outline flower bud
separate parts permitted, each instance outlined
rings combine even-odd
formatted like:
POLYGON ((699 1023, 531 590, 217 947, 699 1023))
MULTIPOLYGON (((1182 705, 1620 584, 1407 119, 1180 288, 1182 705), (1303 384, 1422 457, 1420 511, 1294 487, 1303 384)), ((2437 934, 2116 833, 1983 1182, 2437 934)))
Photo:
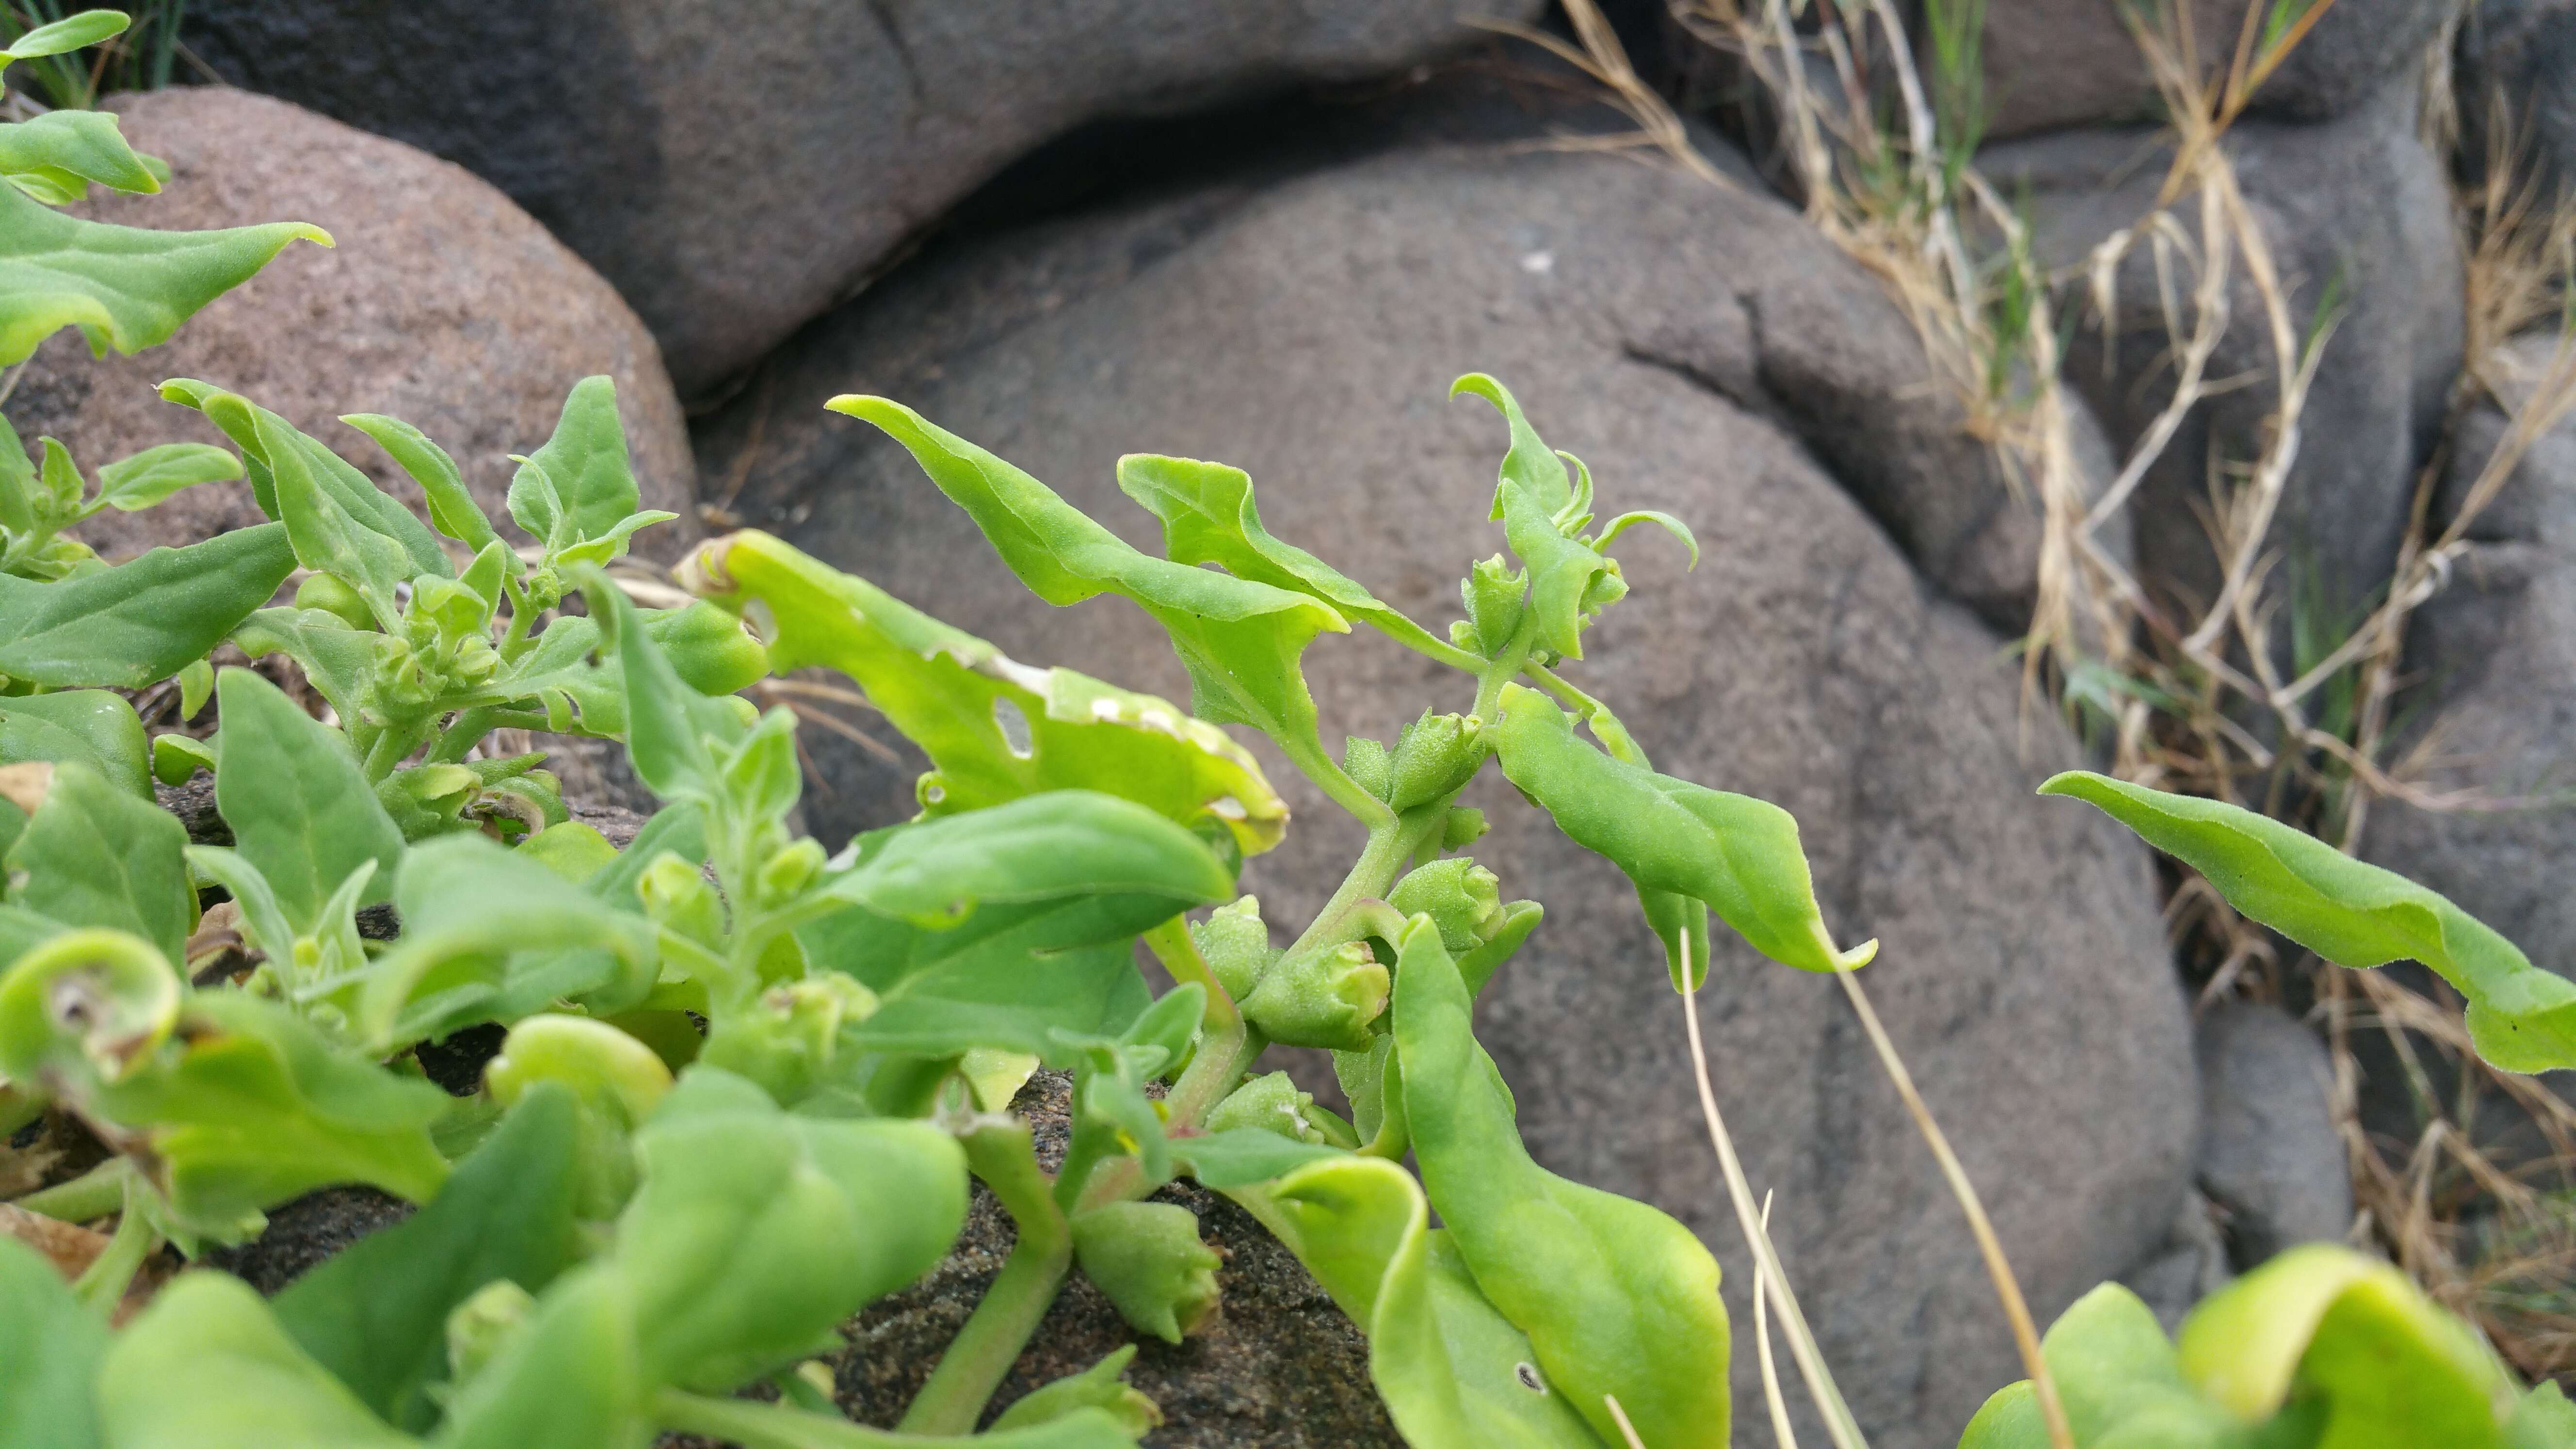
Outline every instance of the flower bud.
POLYGON ((1222 1260, 1200 1239, 1197 1215, 1176 1203, 1118 1201, 1076 1215, 1070 1224, 1078 1264, 1133 1328, 1176 1344, 1217 1306, 1220 1294, 1214 1271, 1222 1260))
POLYGON ((445 1337, 452 1384, 464 1384, 491 1359, 526 1320, 536 1300, 524 1287, 506 1278, 495 1279, 460 1302, 447 1316, 445 1337))
POLYGON ((1240 1002, 1255 990, 1261 978, 1283 953, 1271 947, 1257 898, 1248 894, 1223 907, 1217 908, 1206 922, 1190 925, 1192 940, 1231 999, 1240 1002))
POLYGON ((765 990, 745 1009, 716 1017, 699 1060, 755 1081, 781 1103, 791 1105, 810 1094, 834 1056, 840 1027, 873 1015, 879 1000, 866 986, 839 972, 825 971, 805 979, 783 983, 765 990))
POLYGON ((1407 874, 1390 892, 1386 901, 1400 913, 1428 915, 1438 930, 1444 947, 1452 953, 1464 952, 1489 940, 1504 918, 1497 877, 1468 857, 1454 857, 1431 862, 1407 874))
POLYGON ((762 902, 772 904, 782 903, 798 896, 823 869, 827 856, 820 843, 810 838, 799 839, 770 858, 758 874, 757 893, 762 902))
POLYGON ((675 852, 664 851, 647 866, 636 887, 648 919, 708 948, 721 950, 725 936, 725 912, 721 897, 696 866, 675 852))
POLYGON ((1244 1015, 1274 1041, 1289 1045, 1365 1051, 1371 1043, 1370 1026, 1386 1011, 1391 983, 1387 968, 1374 960, 1366 943, 1354 941, 1323 951, 1281 959, 1243 1001, 1244 1015))
POLYGON ((1525 571, 1510 569, 1504 556, 1499 553, 1474 565, 1462 585, 1462 594, 1468 613, 1468 622, 1481 652, 1490 655, 1505 648, 1520 625, 1528 579, 1525 571))
POLYGON ((1484 813, 1479 809, 1468 807, 1451 807, 1444 820, 1441 849, 1452 851, 1462 849, 1483 837, 1490 827, 1484 813))
POLYGON ((1426 710, 1422 717, 1403 729, 1389 763, 1389 788, 1383 798, 1399 812, 1443 797, 1463 787, 1476 771, 1485 753, 1480 737, 1481 722, 1457 714, 1435 715, 1426 710))
POLYGON ((1355 1147, 1357 1138, 1336 1116, 1315 1104, 1311 1095, 1299 1089, 1284 1070, 1246 1081, 1209 1113, 1204 1123, 1211 1132, 1245 1128, 1269 1131, 1300 1142, 1355 1147))
POLYGON ((1382 800, 1387 799, 1390 782, 1388 754, 1380 742, 1366 737, 1351 736, 1346 738, 1345 750, 1342 766, 1345 774, 1374 796, 1382 800))
POLYGON ((294 597, 294 606, 300 609, 319 610, 335 617, 354 629, 372 631, 378 627, 372 611, 358 592, 334 575, 314 572, 300 583, 294 597))

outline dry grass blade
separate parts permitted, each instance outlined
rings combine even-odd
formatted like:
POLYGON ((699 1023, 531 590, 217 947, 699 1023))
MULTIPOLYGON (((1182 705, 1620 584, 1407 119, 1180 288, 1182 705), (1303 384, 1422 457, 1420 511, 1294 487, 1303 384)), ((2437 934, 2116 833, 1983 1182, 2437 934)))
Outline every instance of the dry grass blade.
POLYGON ((2072 1449, 2074 1436, 2042 1352, 2038 1329, 1980 1198, 1923 1098, 1852 970, 1843 969, 1836 972, 1884 1068, 1937 1161, 1952 1192, 1966 1214, 2023 1359, 2055 1449, 2072 1449))
POLYGON ((1620 1430, 1628 1449, 1646 1449, 1621 1405, 1614 1395, 1604 1394, 1605 1406, 1620 1430))
MULTIPOLYGON (((1790 1420, 1775 1360, 1767 1310, 1770 1297, 1767 1276, 1757 1273, 1754 1296, 1754 1315, 1758 1361, 1763 1380, 1766 1402, 1774 1430, 1775 1449, 1797 1449, 1797 1438, 1790 1420)), ((1766 1191, 1759 1220, 1766 1233, 1773 1197, 1766 1191)))
POLYGON ((1704 182, 1731 189, 1733 184, 1691 144, 1684 123, 1670 105, 1634 71, 1609 22, 1593 0, 1562 0, 1580 45, 1579 49, 1554 36, 1519 23, 1473 16, 1466 23, 1536 45, 1588 75, 1610 92, 1609 102, 1637 125, 1640 135, 1634 138, 1574 138, 1557 144, 1562 148, 1580 150, 1618 149, 1650 144, 1704 182))
POLYGON ((1688 959, 1686 943, 1682 995, 1689 1044, 1701 1108, 1741 1230, 1754 1257, 1760 1279, 1777 1295, 1784 1333, 1811 1396, 1837 1449, 1866 1449, 1867 1442, 1822 1357, 1753 1200, 1752 1193, 1717 1103, 1698 1017, 1695 986, 1689 985, 1696 971, 1688 959))

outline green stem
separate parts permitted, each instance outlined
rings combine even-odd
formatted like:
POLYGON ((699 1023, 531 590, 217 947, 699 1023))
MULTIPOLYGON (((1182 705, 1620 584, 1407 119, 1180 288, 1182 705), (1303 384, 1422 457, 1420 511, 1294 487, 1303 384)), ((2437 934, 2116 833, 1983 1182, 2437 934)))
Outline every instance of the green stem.
POLYGON ((661 1429, 693 1434, 754 1449, 893 1449, 897 1446, 920 1449, 963 1442, 947 1438, 925 1439, 773 1404, 730 1398, 718 1398, 665 1389, 653 1396, 654 1418, 661 1429))
POLYGON ((498 709, 486 706, 460 711, 454 722, 442 730, 425 759, 425 763, 457 763, 498 724, 498 709))
POLYGON ((97 1259, 72 1283, 72 1291, 83 1303, 102 1315, 112 1314, 148 1255, 158 1247, 161 1238, 134 1202, 135 1192, 130 1189, 124 1199, 124 1209, 114 1234, 97 1259))
POLYGON ((362 769, 370 784, 380 782, 389 776, 420 742, 421 730, 388 726, 376 734, 365 752, 362 769))
POLYGON ((1325 792, 1328 797, 1374 832, 1394 823, 1394 814, 1387 805, 1350 777, 1323 749, 1318 738, 1288 730, 1286 737, 1275 740, 1294 765, 1325 792))
POLYGON ((1143 934, 1142 940, 1178 983, 1198 982, 1206 993, 1207 1004, 1203 1014, 1203 1028, 1212 1034, 1227 1027, 1240 1028, 1243 1021, 1238 1007, 1201 954, 1189 932, 1185 915, 1177 915, 1143 934))
POLYGON ((504 665, 516 663, 527 651, 531 643, 531 632, 538 609, 531 608, 529 595, 512 579, 504 575, 503 588, 509 607, 509 621, 496 650, 504 665))
POLYGON ((11 1205, 44 1216, 72 1223, 89 1222, 119 1211, 125 1200, 125 1184, 134 1176, 131 1160, 120 1156, 108 1160, 83 1175, 13 1200, 11 1205))
POLYGON ((1073 1265, 1070 1228, 1035 1160, 1030 1126, 1017 1118, 986 1119, 960 1138, 976 1176, 982 1178, 1014 1220, 1018 1237, 1003 1266, 897 1426, 907 1434, 968 1434, 1056 1297, 1073 1265))

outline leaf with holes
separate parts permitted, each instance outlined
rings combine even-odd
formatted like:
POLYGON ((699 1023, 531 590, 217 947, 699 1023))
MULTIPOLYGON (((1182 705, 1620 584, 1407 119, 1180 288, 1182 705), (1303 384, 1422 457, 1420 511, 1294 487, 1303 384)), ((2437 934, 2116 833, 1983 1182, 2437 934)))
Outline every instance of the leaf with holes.
POLYGON ((1279 843, 1288 811, 1250 755, 1218 729, 1153 696, 1125 691, 1068 670, 1036 668, 1013 662, 988 643, 932 619, 856 577, 834 571, 769 535, 746 531, 706 545, 692 565, 717 601, 752 618, 767 639, 771 665, 779 674, 818 664, 848 674, 894 727, 925 751, 933 767, 917 787, 926 814, 965 812, 1051 790, 1089 789, 1129 799, 1183 825, 1219 822, 1246 856, 1279 843))

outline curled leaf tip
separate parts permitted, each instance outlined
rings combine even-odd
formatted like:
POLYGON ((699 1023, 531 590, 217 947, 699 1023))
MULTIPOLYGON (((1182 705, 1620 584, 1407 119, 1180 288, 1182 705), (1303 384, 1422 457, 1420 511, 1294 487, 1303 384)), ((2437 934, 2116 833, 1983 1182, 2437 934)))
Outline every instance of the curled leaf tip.
POLYGON ((322 228, 308 223, 287 223, 291 230, 291 237, 307 240, 327 249, 335 248, 336 242, 330 233, 322 228))
POLYGON ((860 394, 841 394, 829 399, 824 405, 826 409, 874 422, 888 415, 898 416, 910 414, 911 410, 892 400, 880 396, 860 394))
POLYGON ((1856 970, 1871 963, 1877 955, 1880 943, 1875 937, 1839 954, 1840 967, 1845 970, 1856 970))

